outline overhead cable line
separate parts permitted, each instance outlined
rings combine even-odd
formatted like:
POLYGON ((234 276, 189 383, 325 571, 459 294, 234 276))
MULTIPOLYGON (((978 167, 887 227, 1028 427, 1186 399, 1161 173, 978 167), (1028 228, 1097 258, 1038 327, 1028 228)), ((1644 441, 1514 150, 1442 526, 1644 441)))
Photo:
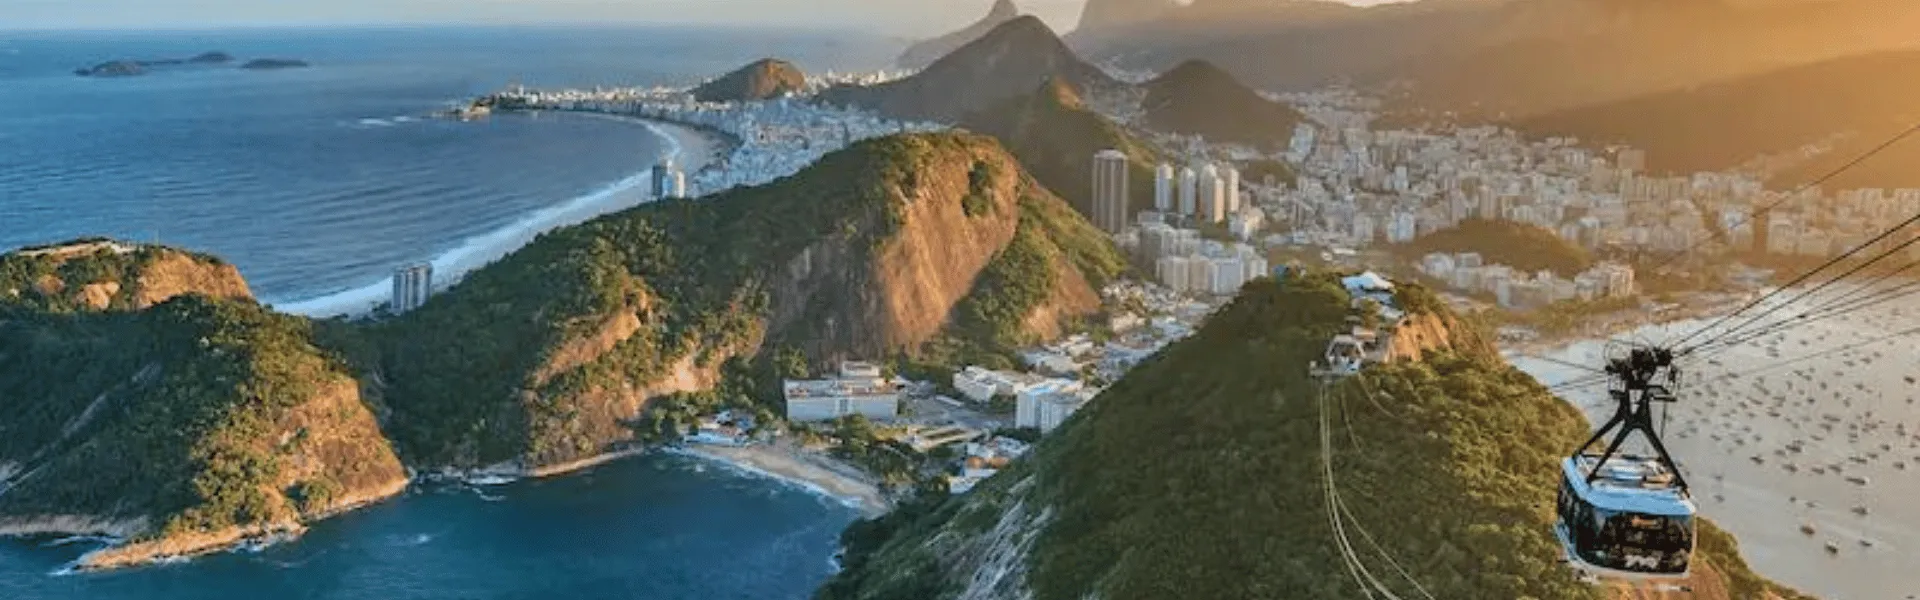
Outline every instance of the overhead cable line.
MULTIPOLYGON (((1796 287, 1835 265, 1888 238, 1920 220, 1920 213, 1914 216, 1810 270, 1787 283, 1708 324, 1671 343, 1668 347, 1678 348, 1682 344, 1733 319, 1742 313, 1796 287)), ((1840 275, 1803 292, 1786 301, 1775 305, 1708 340, 1723 337, 1798 300, 1832 285, 1845 278, 1866 268, 1881 259, 1920 240, 1916 237, 1874 257, 1840 275)), ((1680 355, 1691 354, 1693 348, 1675 350, 1680 355)))

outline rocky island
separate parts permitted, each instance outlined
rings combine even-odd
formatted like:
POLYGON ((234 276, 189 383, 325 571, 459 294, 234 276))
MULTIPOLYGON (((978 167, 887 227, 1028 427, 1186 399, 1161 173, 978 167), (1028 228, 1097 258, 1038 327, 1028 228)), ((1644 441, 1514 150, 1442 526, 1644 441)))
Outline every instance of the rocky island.
POLYGON ((243 69, 254 70, 269 70, 310 67, 309 63, 300 60, 286 59, 262 58, 248 61, 239 67, 243 69))
MULTIPOLYGON (((126 59, 105 62, 74 70, 75 75, 86 77, 122 77, 144 75, 158 69, 182 67, 206 67, 229 64, 236 59, 231 55, 220 51, 210 51, 188 58, 181 58, 140 60, 126 59)), ((296 59, 254 59, 239 66, 244 69, 271 69, 305 67, 307 63, 296 59)))

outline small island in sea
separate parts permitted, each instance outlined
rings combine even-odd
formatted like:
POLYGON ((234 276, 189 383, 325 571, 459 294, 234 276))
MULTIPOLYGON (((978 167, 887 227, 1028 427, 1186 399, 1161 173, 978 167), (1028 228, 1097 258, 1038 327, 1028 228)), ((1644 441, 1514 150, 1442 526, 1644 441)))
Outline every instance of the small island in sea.
MULTIPOLYGON (((74 74, 84 77, 123 77, 145 75, 158 68, 224 65, 234 61, 235 57, 225 52, 209 51, 184 59, 175 58, 143 60, 125 59, 102 62, 90 67, 75 69, 74 74)), ((243 69, 262 70, 308 67, 309 63, 299 60, 271 58, 253 59, 239 66, 243 69)))
POLYGON ((300 60, 263 58, 249 61, 243 64, 240 68, 254 70, 271 70, 295 68, 304 68, 312 65, 300 60))

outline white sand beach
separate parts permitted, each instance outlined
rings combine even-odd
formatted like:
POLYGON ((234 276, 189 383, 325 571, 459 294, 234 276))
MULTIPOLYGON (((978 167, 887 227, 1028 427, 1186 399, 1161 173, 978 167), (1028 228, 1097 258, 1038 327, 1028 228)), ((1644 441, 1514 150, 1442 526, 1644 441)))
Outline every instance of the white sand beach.
MULTIPOLYGON (((1840 600, 1898 600, 1920 596, 1920 487, 1920 350, 1920 335, 1853 348, 1849 347, 1920 325, 1920 308, 1887 305, 1796 327, 1687 361, 1678 402, 1672 406, 1665 438, 1690 483, 1702 514, 1737 535, 1748 562, 1761 574, 1824 598, 1840 600)), ((1548 385, 1588 377, 1591 373, 1542 360, 1519 357, 1512 361, 1548 385)), ((1588 340, 1541 353, 1548 358, 1599 366, 1605 342, 1588 340)), ((1710 318, 1649 327, 1622 337, 1656 341, 1677 339, 1711 322, 1710 318)), ((1610 415, 1600 386, 1592 386, 1565 394, 1595 421, 1610 415)), ((1795 311, 1787 310, 1763 322, 1773 322, 1795 311)))
POLYGON ((710 460, 756 475, 786 481, 839 499, 858 508, 869 517, 884 514, 891 506, 874 480, 869 476, 850 466, 816 452, 800 448, 790 443, 781 442, 773 444, 757 444, 735 447, 711 445, 690 445, 672 449, 677 453, 710 460))
MULTIPOLYGON (((527 215, 517 222, 465 241, 456 247, 431 258, 436 289, 456 281, 466 273, 502 258, 530 242, 542 233, 652 201, 647 185, 652 164, 642 165, 630 176, 608 184, 591 193, 563 201, 527 215)), ((689 174, 716 163, 727 150, 727 143, 715 135, 679 124, 613 115, 570 112, 569 116, 603 119, 638 125, 663 139, 662 159, 671 159, 689 174)), ((364 285, 321 296, 279 304, 275 308, 284 312, 314 317, 364 314, 389 298, 390 281, 383 277, 364 285)), ((494 118, 521 118, 509 115, 494 118)))

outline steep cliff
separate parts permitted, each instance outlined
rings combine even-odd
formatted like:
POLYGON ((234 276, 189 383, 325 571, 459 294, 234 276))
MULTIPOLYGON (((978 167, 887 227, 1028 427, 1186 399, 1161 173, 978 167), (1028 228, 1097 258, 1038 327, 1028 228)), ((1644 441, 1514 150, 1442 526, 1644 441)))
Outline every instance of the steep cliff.
POLYGON ((247 284, 233 266, 210 256, 164 247, 93 239, 22 250, 0 255, 0 303, 26 309, 50 311, 95 310, 141 310, 181 294, 192 293, 218 298, 251 299, 247 284))
MULTIPOLYGON (((1332 428, 1331 468, 1359 559, 1398 594, 1416 593, 1380 556, 1391 556, 1435 598, 1600 598, 1605 590, 1581 584, 1557 562, 1559 549, 1549 530, 1559 454, 1582 440, 1587 429, 1579 413, 1489 351, 1472 346, 1447 313, 1416 310, 1418 327, 1446 329, 1408 338, 1402 351, 1422 357, 1383 365, 1322 390, 1304 369, 1352 312, 1346 293, 1328 276, 1310 275, 1255 281, 1198 332, 1135 369, 1039 444, 1034 453, 960 497, 920 499, 881 519, 857 523, 844 533, 845 568, 820 591, 817 598, 1109 599, 1164 598, 1360 598, 1327 512, 1321 421, 1324 414, 1332 428)), ((1736 552, 1703 552, 1705 573, 1743 571, 1736 552)))
POLYGON ((771 99, 802 91, 806 85, 805 75, 798 67, 787 61, 769 58, 756 61, 693 89, 691 93, 698 100, 704 102, 739 102, 771 99))
POLYGON ((966 27, 939 37, 921 41, 907 48, 896 60, 896 65, 905 69, 921 69, 943 56, 981 37, 999 25, 1020 16, 1019 10, 1011 0, 996 0, 986 16, 966 27))
POLYGON ((248 300, 224 300, 189 293, 140 311, 64 313, 25 310, 15 306, 0 312, 0 534, 101 533, 124 537, 130 543, 89 554, 82 567, 109 568, 216 549, 252 536, 300 530, 304 522, 400 492, 407 477, 346 370, 313 345, 307 320, 272 313, 248 300))
POLYGON ((1094 288, 1123 268, 1112 244, 1037 183, 989 137, 945 134, 887 137, 837 152, 790 178, 695 200, 654 203, 549 233, 403 318, 346 335, 373 394, 394 411, 390 428, 411 462, 426 466, 486 467, 532 472, 552 471, 621 447, 636 438, 631 422, 652 397, 712 387, 731 364, 737 368, 772 347, 799 349, 817 364, 841 357, 881 358, 920 355, 929 341, 960 340, 989 351, 1057 331, 1062 324, 1099 308, 1094 288))
POLYGON ((1013 18, 943 57, 913 76, 871 86, 839 86, 820 93, 820 101, 869 109, 895 118, 954 123, 970 114, 1007 99, 1028 94, 1050 79, 1065 81, 1083 91, 1113 90, 1120 85, 1099 69, 1078 59, 1043 21, 1031 15, 1013 18))

